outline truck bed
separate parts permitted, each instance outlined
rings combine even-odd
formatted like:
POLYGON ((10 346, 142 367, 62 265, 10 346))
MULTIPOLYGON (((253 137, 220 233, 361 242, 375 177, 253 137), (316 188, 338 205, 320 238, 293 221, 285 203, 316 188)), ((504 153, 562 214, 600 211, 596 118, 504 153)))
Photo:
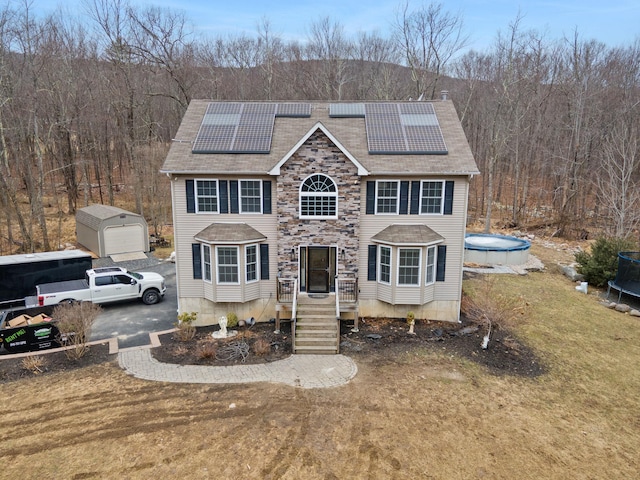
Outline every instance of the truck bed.
POLYGON ((86 289, 90 289, 86 279, 81 280, 74 280, 42 284, 38 286, 38 290, 40 295, 44 295, 67 291, 74 291, 86 289))

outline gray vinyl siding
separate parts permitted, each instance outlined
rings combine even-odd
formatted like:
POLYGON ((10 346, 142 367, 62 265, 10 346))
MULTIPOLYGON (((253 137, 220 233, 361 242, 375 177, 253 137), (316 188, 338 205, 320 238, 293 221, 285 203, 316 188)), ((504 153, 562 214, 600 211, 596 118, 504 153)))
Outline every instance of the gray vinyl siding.
POLYGON ((437 286, 437 282, 436 284, 427 286, 422 289, 422 302, 420 303, 424 304, 428 303, 436 299, 435 294, 435 293, 437 286))
POLYGON ((466 228, 466 218, 468 187, 467 177, 406 177, 369 177, 361 183, 361 194, 364 199, 366 195, 366 181, 394 179, 405 180, 455 180, 452 215, 367 215, 365 202, 362 202, 360 221, 359 269, 360 273, 360 299, 378 299, 397 304, 423 304, 433 300, 444 300, 459 301, 462 283, 462 269, 464 249, 464 236, 466 228), (419 224, 426 225, 446 239, 444 243, 447 247, 447 258, 444 281, 425 287, 424 282, 426 259, 422 255, 421 287, 399 287, 396 283, 397 256, 393 254, 392 280, 389 286, 367 280, 367 271, 368 245, 372 245, 371 238, 389 225, 396 224, 419 224), (396 299, 391 302, 390 298, 396 299))
MULTIPOLYGON (((182 176, 172 181, 172 189, 174 221, 176 261, 178 293, 178 297, 207 298, 213 301, 233 302, 259 298, 267 298, 271 295, 275 295, 276 283, 277 261, 275 257, 277 232, 276 227, 277 223, 275 214, 243 214, 187 213, 187 205, 185 180, 196 178, 213 178, 209 175, 200 177, 182 176), (266 242, 270 244, 269 270, 270 274, 269 280, 263 280, 244 286, 247 290, 243 292, 243 285, 233 286, 215 284, 215 258, 212 258, 212 284, 193 278, 191 245, 195 243, 194 236, 209 225, 216 222, 237 223, 245 223, 251 226, 267 237, 266 242)), ((244 278, 244 259, 241 254, 241 278, 244 278)), ((215 176, 216 179, 238 179, 238 176, 232 177, 215 176)), ((259 179, 275 182, 275 178, 265 176, 259 179)), ((272 194, 272 211, 274 211, 275 196, 272 194)), ((252 179, 259 178, 254 175, 252 179)))
MULTIPOLYGON (((392 304, 393 302, 393 295, 394 291, 393 286, 376 282, 376 295, 372 298, 376 298, 379 300, 392 304)), ((362 282, 359 282, 360 288, 362 292, 362 282)), ((366 283, 372 283, 371 281, 366 283)))
POLYGON ((77 222, 76 225, 76 236, 78 243, 82 245, 92 252, 99 254, 101 253, 100 244, 100 239, 99 232, 84 224, 77 222))

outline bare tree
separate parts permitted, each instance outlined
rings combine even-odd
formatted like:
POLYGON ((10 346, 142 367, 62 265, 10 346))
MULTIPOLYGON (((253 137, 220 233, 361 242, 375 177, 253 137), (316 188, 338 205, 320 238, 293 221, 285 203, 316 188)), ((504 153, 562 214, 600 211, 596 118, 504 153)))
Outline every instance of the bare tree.
POLYGON ((384 38, 375 33, 371 34, 362 32, 357 35, 353 50, 352 60, 354 69, 355 85, 355 99, 362 100, 372 99, 383 100, 400 99, 402 94, 399 89, 402 83, 399 78, 399 66, 400 60, 397 47, 393 41, 384 38))
POLYGON ((284 46, 282 41, 278 36, 273 33, 271 24, 268 19, 263 18, 258 26, 258 62, 262 79, 262 85, 265 100, 272 100, 275 94, 278 77, 278 65, 282 62, 284 46))
POLYGON ((308 42, 306 49, 306 58, 315 64, 317 68, 313 70, 308 79, 309 82, 315 84, 319 98, 330 100, 342 100, 346 84, 351 80, 348 69, 348 61, 351 56, 353 47, 351 42, 345 36, 343 27, 340 23, 333 21, 327 16, 311 24, 308 42))
MULTIPOLYGON (((603 160, 601 164, 601 174, 594 177, 597 184, 597 196, 601 214, 605 217, 607 221, 604 226, 610 233, 619 238, 624 238, 629 236, 640 227, 640 143, 639 112, 635 111, 623 116, 616 123, 611 132, 605 140, 603 160)), ((634 110, 638 110, 638 104, 636 104, 634 110)))
POLYGON ((586 187, 592 183, 585 181, 589 171, 593 171, 595 154, 601 138, 597 128, 598 120, 602 113, 601 99, 603 88, 601 74, 605 48, 604 44, 594 41, 581 41, 576 31, 566 55, 566 64, 564 82, 564 92, 567 109, 565 119, 565 128, 567 132, 564 141, 562 156, 564 161, 560 166, 557 196, 558 208, 558 234, 565 235, 568 227, 576 222, 582 215, 587 193, 586 187))
POLYGON ((439 80, 450 60, 465 47, 468 41, 468 37, 464 32, 463 20, 461 14, 452 14, 444 10, 442 4, 431 3, 426 8, 423 6, 413 11, 409 10, 408 0, 402 7, 396 18, 394 27, 395 33, 395 40, 402 51, 407 65, 410 69, 416 97, 426 96, 431 99, 435 98, 439 80))
POLYGON ((152 73, 158 70, 166 74, 171 81, 170 87, 151 93, 155 95, 162 95, 167 96, 174 100, 185 110, 192 97, 191 91, 193 86, 192 68, 194 63, 194 46, 190 39, 191 33, 183 13, 155 7, 149 7, 142 9, 128 7, 127 12, 130 23, 133 43, 129 46, 134 56, 150 65, 152 73))
POLYGON ((251 99, 253 90, 252 74, 259 65, 259 54, 258 41, 246 35, 241 35, 229 39, 225 44, 223 52, 224 56, 224 65, 229 69, 233 83, 232 87, 235 91, 233 99, 241 100, 251 99))

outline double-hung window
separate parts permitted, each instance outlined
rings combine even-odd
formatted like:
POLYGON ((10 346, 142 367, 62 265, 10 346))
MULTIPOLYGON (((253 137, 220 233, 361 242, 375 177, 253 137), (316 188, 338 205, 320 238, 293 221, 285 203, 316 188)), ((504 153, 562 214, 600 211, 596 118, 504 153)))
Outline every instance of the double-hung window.
POLYGON ((211 247, 208 245, 202 245, 202 257, 203 279, 208 282, 211 282, 212 278, 211 257, 211 247))
POLYGON ((399 204, 399 181, 378 181, 376 187, 376 213, 381 214, 398 214, 399 204))
POLYGON ((258 180, 240 180, 240 213, 261 213, 262 209, 262 182, 258 180))
POLYGON ((420 209, 420 214, 442 214, 443 210, 444 200, 443 202, 444 182, 442 181, 422 181, 421 184, 420 209))
POLYGON ((427 247, 426 277, 426 285, 433 284, 435 282, 436 262, 436 246, 427 247))
POLYGON ((380 258, 379 271, 379 282, 381 283, 390 284, 391 280, 391 247, 381 246, 379 248, 380 253, 379 258, 380 258))
POLYGON ((258 264, 257 245, 250 245, 245 247, 245 255, 246 283, 257 281, 258 277, 258 264))
POLYGON ((219 200, 218 191, 218 184, 217 180, 196 180, 196 208, 198 213, 206 212, 207 213, 215 213, 219 212, 219 208, 218 204, 219 200))
POLYGON ((336 184, 331 178, 323 174, 314 174, 304 180, 300 188, 300 218, 337 218, 337 198, 338 196, 336 184))
POLYGON ((238 251, 238 247, 218 247, 216 247, 217 261, 217 271, 218 275, 217 282, 219 284, 239 284, 239 272, 238 251))
POLYGON ((420 286, 420 268, 421 248, 399 248, 398 253, 398 285, 409 286, 420 286))

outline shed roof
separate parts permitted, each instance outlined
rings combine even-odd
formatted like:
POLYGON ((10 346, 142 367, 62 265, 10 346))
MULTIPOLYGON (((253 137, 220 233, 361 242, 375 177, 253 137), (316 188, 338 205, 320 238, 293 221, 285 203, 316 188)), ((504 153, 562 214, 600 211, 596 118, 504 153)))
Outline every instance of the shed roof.
POLYGON ((193 153, 192 149, 210 101, 206 100, 193 100, 187 109, 161 171, 176 174, 231 174, 264 175, 277 172, 277 166, 288 159, 294 148, 312 129, 320 124, 347 156, 356 160, 368 175, 470 175, 479 173, 454 106, 450 100, 432 102, 447 148, 447 154, 371 154, 368 148, 365 118, 329 117, 330 103, 312 103, 310 117, 276 117, 274 121, 270 150, 266 153, 193 153))
POLYGON ((76 222, 90 227, 96 230, 100 227, 101 222, 105 220, 123 215, 142 218, 141 215, 113 206, 97 204, 92 204, 92 205, 79 209, 76 213, 76 222))

